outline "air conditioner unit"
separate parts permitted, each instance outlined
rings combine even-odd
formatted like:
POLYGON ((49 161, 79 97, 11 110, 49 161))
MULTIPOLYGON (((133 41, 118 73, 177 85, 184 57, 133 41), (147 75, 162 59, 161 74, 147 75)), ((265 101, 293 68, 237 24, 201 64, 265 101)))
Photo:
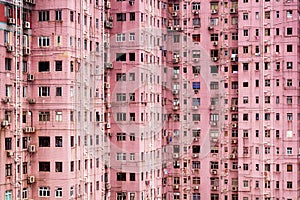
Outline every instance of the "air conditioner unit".
POLYGON ((232 8, 230 9, 230 13, 234 14, 235 12, 236 14, 236 9, 232 8))
POLYGON ((209 26, 208 29, 209 30, 213 30, 213 26, 209 26))
POLYGON ((231 111, 237 111, 237 106, 231 106, 231 111))
POLYGON ((105 48, 109 48, 110 44, 109 42, 104 42, 104 46, 105 48))
POLYGON ((193 158, 197 158, 198 156, 198 154, 193 154, 192 156, 193 158))
POLYGON ((112 133, 110 132, 109 132, 106 134, 110 137, 112 137, 112 133))
POLYGON ((209 109, 211 110, 215 110, 215 105, 210 105, 209 109))
POLYGON ((175 106, 174 105, 173 110, 179 110, 179 106, 175 106))
POLYGON ((213 186, 212 185, 211 190, 218 190, 218 187, 217 186, 213 186))
POLYGON ((198 184, 197 186, 194 186, 194 190, 198 190, 199 188, 198 184))
POLYGON ((218 57, 212 57, 212 61, 214 62, 218 61, 218 57))
POLYGON ((232 142, 232 144, 237 144, 238 142, 238 140, 237 139, 233 139, 232 142))
POLYGON ((109 89, 110 87, 110 83, 105 83, 105 89, 109 89))
POLYGON ((28 100, 29 104, 35 104, 36 102, 36 100, 32 98, 28 100))
POLYGON ((106 125, 106 129, 110 129, 111 127, 110 123, 107 123, 106 125))
POLYGON ((29 29, 30 29, 31 25, 30 27, 30 22, 26 21, 24 23, 24 28, 29 29))
POLYGON ((9 103, 11 100, 11 98, 9 97, 4 97, 2 100, 3 103, 9 103))
POLYGON ((216 175, 217 174, 217 170, 216 169, 212 169, 211 172, 211 174, 216 175))
POLYGON ((177 12, 172 12, 172 16, 174 17, 178 16, 177 12))
POLYGON ((7 52, 13 52, 14 50, 14 46, 10 45, 9 44, 6 48, 7 52))
POLYGON ((197 142, 198 140, 198 138, 196 137, 194 137, 193 141, 197 142))
POLYGON ((194 110, 198 110, 198 106, 193 106, 192 109, 194 110))
POLYGON ((35 128, 33 127, 25 127, 24 130, 25 133, 31 133, 35 132, 35 128))
POLYGON ((173 158, 179 158, 179 154, 178 153, 174 153, 173 156, 173 158))
POLYGON ((33 176, 29 176, 27 181, 30 185, 31 184, 35 182, 35 177, 33 176))
POLYGON ((193 61, 194 62, 196 63, 200 61, 199 60, 198 58, 194 58, 193 61))
POLYGON ((34 81, 34 75, 32 74, 28 74, 27 77, 27 81, 34 81))
POLYGON ((216 126, 217 124, 217 122, 215 121, 210 121, 210 125, 212 126, 216 126))
POLYGON ((106 3, 106 8, 110 9, 111 7, 111 3, 112 2, 108 1, 106 3))
POLYGON ((112 63, 105 63, 104 66, 106 69, 112 69, 113 67, 112 63))
POLYGON ((5 127, 9 125, 9 122, 7 120, 3 120, 1 123, 1 127, 5 127))
POLYGON ((213 46, 218 46, 218 42, 216 40, 214 43, 213 41, 213 46))
POLYGON ((231 154, 229 155, 230 159, 235 159, 236 158, 235 154, 231 154))
POLYGON ((30 55, 30 48, 26 47, 23 49, 23 55, 27 56, 30 55))
POLYGON ((179 58, 173 58, 173 64, 179 63, 179 58))
POLYGON ((238 124, 237 123, 233 123, 232 126, 232 128, 237 128, 238 126, 238 124))
POLYGON ((218 10, 214 9, 210 11, 212 12, 210 13, 214 14, 218 13, 218 10))
POLYGON ((8 18, 7 23, 11 25, 15 24, 16 22, 14 18, 8 18))
POLYGON ((7 151, 7 157, 13 157, 14 156, 14 152, 12 151, 7 151))
POLYGON ((178 95, 179 94, 179 90, 173 90, 173 95, 178 95))
POLYGON ((29 145, 28 148, 28 152, 32 153, 36 152, 36 146, 34 145, 29 145))
POLYGON ((200 12, 196 10, 194 11, 193 12, 194 15, 198 15, 199 13, 200 12))
POLYGON ((106 183, 105 185, 105 189, 108 189, 106 190, 111 189, 111 184, 110 183, 106 183))
POLYGON ((178 190, 179 189, 179 185, 174 185, 174 189, 178 190))
POLYGON ((234 186, 232 187, 232 191, 237 191, 238 189, 238 187, 234 186))
POLYGON ((106 105, 107 110, 108 109, 111 108, 111 104, 109 103, 107 104, 106 105))
POLYGON ((172 31, 173 30, 173 26, 168 26, 168 30, 172 31))
POLYGON ((178 74, 174 74, 173 77, 173 79, 178 79, 179 77, 179 75, 178 74))

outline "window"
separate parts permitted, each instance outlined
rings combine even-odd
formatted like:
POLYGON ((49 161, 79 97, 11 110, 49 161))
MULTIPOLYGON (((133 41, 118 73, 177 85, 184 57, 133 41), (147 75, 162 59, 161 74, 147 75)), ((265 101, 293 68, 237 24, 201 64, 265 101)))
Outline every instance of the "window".
POLYGON ((126 200, 127 199, 126 194, 128 193, 124 192, 117 192, 116 198, 117 196, 116 200, 126 200))
POLYGON ((129 33, 129 39, 130 41, 134 41, 135 39, 135 33, 129 33))
POLYGON ((192 89, 196 90, 200 89, 200 82, 192 82, 192 89))
POLYGON ((288 46, 287 44, 287 52, 293 52, 293 45, 289 44, 288 46))
POLYGON ((42 172, 50 172, 50 162, 39 162, 39 171, 42 172))
POLYGON ((129 113, 130 117, 130 121, 135 121, 135 113, 129 113))
POLYGON ((61 122, 62 120, 62 112, 60 111, 56 111, 55 114, 55 121, 57 122, 61 122))
POLYGON ((265 11, 265 19, 270 19, 270 11, 265 11))
POLYGON ((287 96, 287 104, 292 104, 293 103, 292 100, 292 96, 287 96))
POLYGON ((12 192, 10 189, 9 191, 5 191, 5 200, 12 200, 13 199, 12 196, 12 192))
POLYGON ((292 69, 293 67, 293 62, 287 62, 287 69, 292 69))
POLYGON ((287 155, 292 155, 293 151, 292 152, 292 147, 287 147, 286 151, 287 155))
POLYGON ((117 141, 126 141, 126 133, 117 133, 117 137, 116 135, 117 138, 117 141))
POLYGON ((117 121, 126 121, 126 113, 117 113, 117 121))
POLYGON ((126 173, 121 172, 117 172, 117 181, 126 181, 126 173))
POLYGON ((39 112, 39 121, 50 121, 50 112, 39 112))
POLYGON ((218 41, 218 34, 211 34, 211 38, 210 36, 211 41, 218 41))
POLYGON ((38 46, 41 47, 49 47, 50 45, 50 37, 44 36, 40 36, 42 37, 38 37, 38 46))
POLYGON ((293 113, 287 113, 287 121, 292 121, 293 119, 293 113))
POLYGON ((238 33, 232 33, 232 40, 238 40, 238 33))
POLYGON ((55 188, 55 197, 62 197, 63 196, 62 189, 63 188, 55 188))
POLYGON ((293 11, 292 10, 288 10, 286 11, 287 17, 288 18, 292 18, 293 15, 293 11))
POLYGON ((61 21, 62 19, 62 10, 56 10, 55 13, 55 20, 57 21, 61 21))
POLYGON ((38 71, 41 72, 49 72, 50 70, 50 62, 39 62, 38 67, 38 71))
POLYGON ((292 189, 293 188, 292 185, 292 181, 287 181, 287 187, 288 189, 292 189))
POLYGON ((129 53, 129 61, 135 61, 135 53, 129 53))
POLYGON ((200 66, 192 66, 193 72, 193 74, 200 74, 200 66))
POLYGON ((293 170, 293 165, 291 164, 287 164, 287 172, 292 172, 293 170))
POLYGON ((288 27, 286 33, 288 35, 292 35, 293 33, 293 28, 292 27, 288 27))
POLYGON ((131 173, 129 174, 130 176, 130 181, 135 181, 136 177, 135 179, 135 173, 131 173))
POLYGON ((116 81, 126 81, 126 73, 117 73, 116 76, 116 81))
POLYGON ((125 42, 126 41, 126 37, 125 33, 118 33, 116 37, 116 42, 125 42))
POLYGON ((50 17, 50 12, 48 11, 39 11, 39 21, 49 21, 50 17))
POLYGON ((39 96, 42 97, 50 96, 50 87, 44 86, 40 87, 39 88, 39 96))
POLYGON ((39 197, 50 197, 50 187, 39 187, 39 197))
POLYGON ((135 133, 130 133, 130 141, 135 141, 135 133))
POLYGON ((117 21, 126 21, 126 13, 117 13, 116 16, 117 21))
POLYGON ((5 138, 5 150, 11 150, 12 148, 12 138, 5 138))
POLYGON ((193 121, 200 121, 200 114, 193 114, 192 117, 193 121))
POLYGON ((62 71, 62 61, 55 61, 55 71, 62 71))
POLYGON ((243 20, 248 20, 248 13, 243 13, 243 20))
POLYGON ((5 58, 5 70, 10 71, 11 69, 12 63, 12 59, 10 58, 5 58))
POLYGON ((133 12, 131 12, 129 13, 130 17, 130 21, 135 21, 135 13, 133 12))
POLYGON ((126 53, 116 53, 116 61, 126 61, 126 53))
POLYGON ((5 176, 12 176, 12 164, 5 164, 5 176))
POLYGON ((200 18, 193 18, 193 25, 196 26, 200 26, 200 18))
POLYGON ((215 90, 219 89, 219 83, 217 82, 210 82, 210 88, 211 90, 215 90))
POLYGON ((266 28, 265 31, 265 36, 270 36, 270 28, 266 28))
POLYGON ((193 42, 200 42, 200 34, 193 34, 192 37, 193 42))
POLYGON ((293 86, 292 85, 292 79, 287 79, 286 85, 289 87, 293 86))
POLYGON ((116 96, 117 101, 126 101, 126 93, 117 93, 116 96))
POLYGON ((198 3, 194 2, 193 4, 192 2, 192 9, 195 10, 200 10, 200 3, 198 3))
POLYGON ((62 87, 56 87, 56 96, 62 96, 62 87))
POLYGON ((61 162, 55 162, 55 172, 62 172, 63 167, 63 163, 61 162))
POLYGON ((63 141, 62 137, 63 136, 55 136, 55 147, 62 147, 62 139, 63 141))
POLYGON ((120 161, 124 160, 122 161, 126 161, 126 153, 117 153, 116 157, 117 155, 116 160, 120 161))
POLYGON ((39 139, 39 147, 50 147, 50 137, 42 136, 40 136, 39 139))

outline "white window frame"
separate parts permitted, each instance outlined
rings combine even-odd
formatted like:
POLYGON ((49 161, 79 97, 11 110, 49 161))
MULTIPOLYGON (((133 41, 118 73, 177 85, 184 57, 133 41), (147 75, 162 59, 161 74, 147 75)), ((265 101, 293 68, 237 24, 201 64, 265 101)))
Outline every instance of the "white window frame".
POLYGON ((49 47, 50 45, 50 37, 46 36, 42 36, 38 37, 38 46, 41 47, 49 47))
POLYGON ((50 197, 50 187, 39 187, 39 195, 37 196, 42 197, 50 197))

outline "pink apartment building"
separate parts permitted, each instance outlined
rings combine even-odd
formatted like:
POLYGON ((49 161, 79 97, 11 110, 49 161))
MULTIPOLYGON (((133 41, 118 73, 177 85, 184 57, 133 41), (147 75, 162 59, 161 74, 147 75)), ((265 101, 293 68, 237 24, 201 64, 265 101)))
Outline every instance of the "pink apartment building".
POLYGON ((235 1, 223 0, 199 1, 123 0, 64 0, 60 1, 50 0, 0 0, 0 79, 0 93, 1 103, 0 118, 1 128, 0 199, 32 199, 163 200, 198 200, 202 199, 219 200, 299 200, 299 141, 298 137, 299 101, 299 3, 295 0, 243 0, 235 1))

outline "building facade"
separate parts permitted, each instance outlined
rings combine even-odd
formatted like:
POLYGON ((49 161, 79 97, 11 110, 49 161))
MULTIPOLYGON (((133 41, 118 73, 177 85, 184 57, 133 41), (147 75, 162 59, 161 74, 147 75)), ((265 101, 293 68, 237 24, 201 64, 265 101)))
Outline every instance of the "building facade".
POLYGON ((2 199, 62 199, 171 200, 181 199, 244 200, 299 199, 299 159, 298 121, 299 117, 299 3, 295 0, 180 1, 134 0, 79 0, 61 1, 49 0, 46 5, 43 0, 0 0, 0 60, 1 130, 0 195, 2 199))

